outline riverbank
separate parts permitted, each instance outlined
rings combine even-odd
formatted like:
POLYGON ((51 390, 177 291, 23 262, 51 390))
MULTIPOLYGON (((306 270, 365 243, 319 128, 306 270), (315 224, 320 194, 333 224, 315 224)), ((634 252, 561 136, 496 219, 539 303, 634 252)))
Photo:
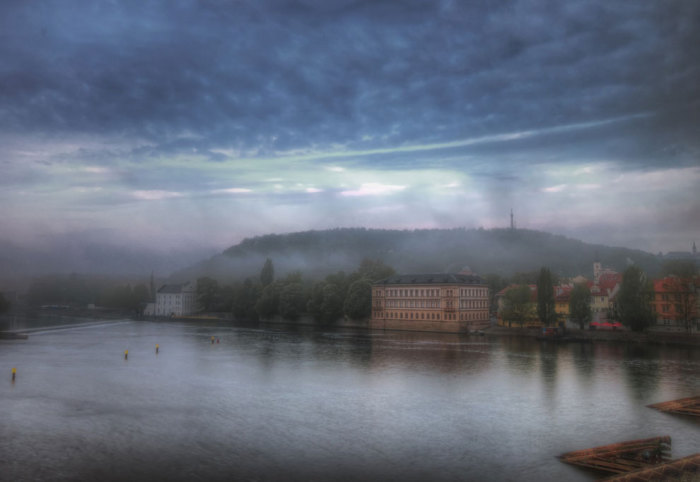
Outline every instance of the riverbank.
MULTIPOLYGON (((35 325, 37 321, 51 323, 64 323, 83 319, 114 320, 127 318, 146 321, 216 322, 237 323, 230 313, 206 313, 181 317, 146 317, 126 311, 102 309, 71 309, 69 310, 29 310, 25 312, 6 314, 0 317, 0 332, 10 336, 22 333, 24 329, 35 325)), ((645 332, 589 330, 568 329, 566 334, 570 342, 623 342, 693 346, 700 347, 700 335, 673 332, 645 332)), ((535 338, 541 335, 541 329, 535 328, 502 327, 494 325, 479 332, 489 336, 510 336, 535 338)), ((257 323, 265 325, 308 326, 320 327, 325 325, 317 323, 311 315, 302 315, 297 321, 286 320, 279 316, 266 320, 261 320, 257 323)), ((369 320, 356 320, 342 319, 328 325, 339 328, 371 330, 369 320)))
MULTIPOLYGON (((615 331, 587 330, 567 329, 566 335, 571 338, 585 342, 623 342, 695 346, 700 347, 700 336, 695 334, 691 335, 680 333, 648 332, 615 331)), ((505 336, 536 337, 541 335, 541 329, 535 328, 510 328, 494 326, 484 330, 485 334, 491 336, 505 336)))

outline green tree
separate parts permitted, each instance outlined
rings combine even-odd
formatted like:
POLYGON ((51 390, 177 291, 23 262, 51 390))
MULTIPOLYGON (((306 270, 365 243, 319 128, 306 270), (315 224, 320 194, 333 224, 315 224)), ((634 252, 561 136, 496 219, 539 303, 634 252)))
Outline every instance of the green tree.
POLYGON ((549 269, 545 267, 542 267, 537 280, 537 313, 540 320, 546 326, 556 324, 557 316, 555 309, 555 302, 552 275, 549 269))
POLYGON ((331 323, 342 317, 343 313, 343 298, 341 295, 340 290, 334 283, 326 283, 323 289, 323 300, 320 307, 321 315, 321 320, 325 323, 331 323))
POLYGON ((371 295, 372 285, 368 279, 361 279, 352 283, 348 289, 348 293, 345 299, 343 307, 344 312, 349 318, 358 320, 368 318, 371 313, 371 295))
POLYGON ((647 327, 653 323, 654 317, 649 301, 649 297, 651 290, 645 274, 641 269, 635 266, 630 266, 623 274, 623 278, 619 292, 617 296, 617 314, 622 324, 634 331, 642 331, 647 327))
POLYGON ((256 304, 260 296, 261 290, 260 285, 255 283, 248 277, 244 282, 234 287, 233 303, 232 310, 234 315, 237 319, 244 320, 254 321, 258 320, 258 315, 255 309, 256 304))
POLYGON ((147 303, 150 299, 150 291, 148 287, 144 283, 140 283, 133 288, 132 293, 132 306, 134 310, 140 309, 142 307, 142 303, 147 303))
POLYGON ((663 277, 670 276, 676 276, 680 278, 692 278, 698 274, 698 268, 694 259, 672 259, 670 260, 665 260, 662 265, 661 270, 661 274, 663 277))
POLYGON ((590 290, 585 283, 580 283, 575 285, 571 292, 570 299, 569 308, 571 320, 579 325, 580 330, 584 328, 585 323, 590 322, 592 315, 590 304, 591 300, 591 295, 590 290))
POLYGON ((364 258, 361 263, 356 273, 358 278, 365 278, 372 282, 378 281, 389 277, 395 274, 395 270, 390 266, 384 263, 383 261, 364 258))
POLYGON ((511 322, 516 322, 522 327, 527 319, 531 317, 533 313, 531 298, 531 291, 529 286, 525 284, 521 284, 510 288, 504 293, 504 306, 501 316, 504 321, 508 321, 509 327, 511 326, 511 322))
POLYGON ((7 299, 1 291, 0 293, 0 313, 2 313, 7 312, 10 308, 11 304, 9 300, 7 300, 7 299))
POLYGON ((491 308, 493 314, 497 310, 496 294, 509 285, 506 280, 497 274, 488 274, 483 277, 486 281, 489 289, 489 305, 491 308))
POLYGON ((268 319, 279 313, 280 292, 281 290, 279 283, 272 283, 265 287, 264 287, 260 296, 255 305, 255 310, 260 318, 268 319))
POLYGON ((267 258, 262 269, 260 273, 260 280, 263 287, 264 288, 271 284, 274 280, 274 269, 272 261, 270 258, 267 258))
POLYGON ((282 317, 289 320, 296 320, 300 317, 304 310, 306 305, 306 301, 304 293, 304 289, 302 283, 298 281, 294 281, 285 285, 280 292, 279 301, 279 312, 282 317))
POLYGON ((219 286, 217 280, 207 277, 201 277, 197 279, 196 291, 197 303, 204 311, 211 311, 214 305, 218 302, 219 294, 219 286))
POLYGON ((313 284, 308 302, 307 303, 307 311, 313 316, 316 321, 322 321, 322 312, 323 296, 325 287, 327 283, 325 281, 321 281, 313 284))

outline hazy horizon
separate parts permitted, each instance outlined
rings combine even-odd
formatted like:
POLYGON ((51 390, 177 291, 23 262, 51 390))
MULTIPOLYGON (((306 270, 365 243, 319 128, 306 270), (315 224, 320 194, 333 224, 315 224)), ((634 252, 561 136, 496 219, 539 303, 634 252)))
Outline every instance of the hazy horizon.
POLYGON ((3 41, 0 45, 0 166, 0 244, 47 255, 43 263, 59 262, 69 254, 97 256, 101 252, 151 253, 160 267, 218 253, 250 236, 345 227, 393 229, 508 227, 512 208, 518 227, 555 233, 587 242, 656 252, 687 251, 700 240, 700 23, 700 5, 696 2, 651 3, 569 2, 551 5, 523 0, 491 4, 407 0, 398 2, 314 1, 197 2, 103 3, 72 1, 35 4, 11 0, 0 5, 3 41))

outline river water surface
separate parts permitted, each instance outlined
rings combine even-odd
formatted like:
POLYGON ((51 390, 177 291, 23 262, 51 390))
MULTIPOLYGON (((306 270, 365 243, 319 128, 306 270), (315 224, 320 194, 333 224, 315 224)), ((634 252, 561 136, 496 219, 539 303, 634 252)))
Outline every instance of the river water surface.
POLYGON ((647 409, 647 404, 700 394, 700 350, 690 347, 667 347, 612 343, 559 345, 522 338, 475 337, 419 333, 344 331, 334 329, 131 321, 127 320, 32 332, 27 341, 0 341, 0 480, 410 480, 592 480, 601 475, 561 463, 554 457, 564 452, 638 438, 671 435, 674 459, 700 451, 700 423, 696 420, 647 409), (17 367, 17 380, 11 383, 11 367, 17 367))

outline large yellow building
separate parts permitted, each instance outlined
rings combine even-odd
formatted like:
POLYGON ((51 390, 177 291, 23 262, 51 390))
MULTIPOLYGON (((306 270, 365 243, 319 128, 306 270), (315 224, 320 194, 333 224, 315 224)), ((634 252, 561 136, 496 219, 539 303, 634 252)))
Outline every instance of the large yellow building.
POLYGON ((488 287, 479 276, 467 274, 419 274, 415 275, 399 275, 390 277, 374 284, 372 291, 372 313, 370 324, 372 329, 388 329, 422 331, 438 331, 458 333, 479 330, 489 326, 489 304, 488 287))

